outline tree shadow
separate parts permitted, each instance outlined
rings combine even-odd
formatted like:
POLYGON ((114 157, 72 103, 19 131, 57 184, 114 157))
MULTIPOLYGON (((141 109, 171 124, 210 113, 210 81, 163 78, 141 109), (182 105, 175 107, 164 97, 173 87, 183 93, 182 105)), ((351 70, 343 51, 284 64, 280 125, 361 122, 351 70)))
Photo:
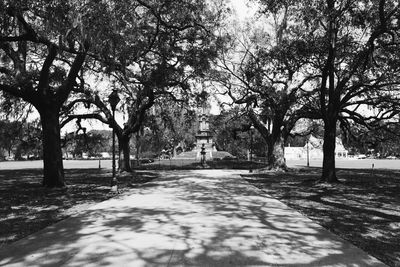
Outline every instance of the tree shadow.
POLYGON ((123 266, 254 266, 326 266, 330 264, 364 266, 382 266, 371 257, 347 257, 361 253, 354 247, 350 246, 334 235, 327 238, 326 230, 277 201, 261 194, 259 190, 251 187, 233 171, 205 170, 183 171, 172 172, 164 171, 157 172, 159 178, 148 183, 149 186, 140 188, 133 194, 103 202, 87 209, 87 211, 60 222, 0 250, 0 265, 14 264, 29 265, 33 264, 52 265, 84 266, 90 264, 98 266, 117 264, 123 266))
MULTIPOLYGON (((19 239, 67 217, 89 206, 113 197, 115 195, 110 193, 110 186, 111 174, 110 170, 100 169, 71 169, 65 170, 65 174, 68 184, 66 188, 56 189, 50 189, 42 187, 41 183, 43 174, 42 169, 25 169, 21 170, 0 170, 0 222, 2 227, 0 227, 0 245, 13 242, 19 239)), ((140 188, 141 185, 156 178, 157 173, 141 172, 133 175, 129 174, 125 174, 119 175, 119 189, 122 193, 136 188, 140 188)))
POLYGON ((312 168, 308 173, 304 171, 294 171, 284 174, 266 174, 244 177, 249 181, 267 193, 305 214, 326 228, 342 237, 393 267, 400 262, 400 207, 400 172, 395 170, 341 169, 336 170, 342 183, 338 184, 323 184, 314 182, 319 178, 321 168, 312 168))

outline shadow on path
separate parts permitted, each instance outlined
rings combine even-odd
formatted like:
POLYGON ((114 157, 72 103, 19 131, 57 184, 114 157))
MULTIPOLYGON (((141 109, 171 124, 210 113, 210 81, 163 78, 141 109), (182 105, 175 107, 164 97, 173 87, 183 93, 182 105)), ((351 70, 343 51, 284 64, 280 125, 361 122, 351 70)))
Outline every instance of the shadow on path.
POLYGON ((121 266, 384 266, 383 264, 346 242, 274 199, 261 195, 259 190, 247 184, 235 171, 219 170, 194 170, 190 171, 158 172, 159 178, 138 189, 131 195, 106 201, 92 207, 84 213, 58 223, 0 250, 0 266, 104 266, 108 265, 121 266))

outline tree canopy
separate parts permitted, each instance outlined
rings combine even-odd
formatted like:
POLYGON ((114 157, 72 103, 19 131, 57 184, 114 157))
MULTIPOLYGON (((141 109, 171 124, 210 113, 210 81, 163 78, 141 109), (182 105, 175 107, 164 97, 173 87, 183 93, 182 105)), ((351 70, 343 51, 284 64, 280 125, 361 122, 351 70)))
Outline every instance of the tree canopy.
POLYGON ((0 55, 2 62, 0 69, 0 89, 33 105, 40 114, 43 131, 44 165, 44 185, 52 187, 65 185, 64 179, 60 138, 60 114, 65 114, 73 104, 69 100, 75 101, 84 95, 84 103, 94 103, 105 115, 105 121, 121 132, 125 131, 128 135, 138 129, 145 111, 154 101, 155 93, 171 94, 172 88, 187 88, 187 82, 192 75, 200 75, 217 50, 218 40, 211 37, 223 14, 221 2, 194 1, 190 0, 161 2, 153 1, 35 1, 31 1, 0 1, 1 18, 0 23, 0 55), (109 111, 96 90, 89 90, 87 79, 93 73, 109 76, 108 80, 125 91, 128 104, 134 112, 130 114, 127 126, 122 129, 112 119, 109 111), (81 94, 76 99, 75 94, 81 94))
POLYGON ((399 44, 397 40, 399 32, 399 5, 393 2, 384 0, 368 1, 325 0, 327 1, 258 1, 262 6, 262 12, 268 16, 273 16, 278 13, 287 18, 287 26, 296 36, 297 47, 309 54, 305 59, 306 68, 302 72, 302 77, 309 78, 308 87, 315 93, 304 105, 324 121, 324 155, 322 180, 332 182, 336 181, 334 151, 335 147, 336 125, 339 123, 343 131, 352 132, 351 122, 361 124, 370 129, 375 128, 398 115, 399 109, 398 93, 400 80, 398 66, 398 58, 399 44), (373 112, 368 112, 367 106, 372 106, 373 112))

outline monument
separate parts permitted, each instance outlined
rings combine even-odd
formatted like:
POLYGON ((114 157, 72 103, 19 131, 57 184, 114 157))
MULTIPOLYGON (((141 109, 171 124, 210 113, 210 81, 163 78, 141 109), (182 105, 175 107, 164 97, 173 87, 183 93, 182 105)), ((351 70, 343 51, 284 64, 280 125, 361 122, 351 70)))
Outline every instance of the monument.
POLYGON ((176 156, 175 158, 180 159, 194 159, 197 161, 203 160, 202 161, 217 159, 230 158, 236 158, 229 153, 224 151, 217 151, 216 146, 213 140, 213 135, 210 129, 210 120, 209 122, 211 106, 209 102, 205 101, 202 105, 197 108, 197 132, 195 136, 196 140, 196 143, 193 150, 184 152, 176 156))
POLYGON ((204 144, 205 150, 208 152, 215 151, 215 147, 213 143, 213 137, 209 127, 209 118, 210 114, 211 106, 208 102, 204 102, 202 106, 198 109, 198 125, 199 125, 197 133, 195 137, 196 137, 196 151, 200 151, 203 144, 204 144))

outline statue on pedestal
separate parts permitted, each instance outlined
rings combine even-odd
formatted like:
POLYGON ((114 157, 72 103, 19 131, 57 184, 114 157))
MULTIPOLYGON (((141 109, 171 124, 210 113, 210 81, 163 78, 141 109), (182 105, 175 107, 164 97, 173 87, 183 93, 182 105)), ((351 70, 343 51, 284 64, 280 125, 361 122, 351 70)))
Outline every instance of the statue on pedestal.
POLYGON ((196 149, 200 151, 203 146, 206 148, 210 151, 212 151, 213 147, 213 143, 212 136, 211 132, 209 128, 209 119, 211 106, 208 102, 204 102, 202 106, 198 109, 199 115, 198 114, 199 129, 196 136, 196 149))

